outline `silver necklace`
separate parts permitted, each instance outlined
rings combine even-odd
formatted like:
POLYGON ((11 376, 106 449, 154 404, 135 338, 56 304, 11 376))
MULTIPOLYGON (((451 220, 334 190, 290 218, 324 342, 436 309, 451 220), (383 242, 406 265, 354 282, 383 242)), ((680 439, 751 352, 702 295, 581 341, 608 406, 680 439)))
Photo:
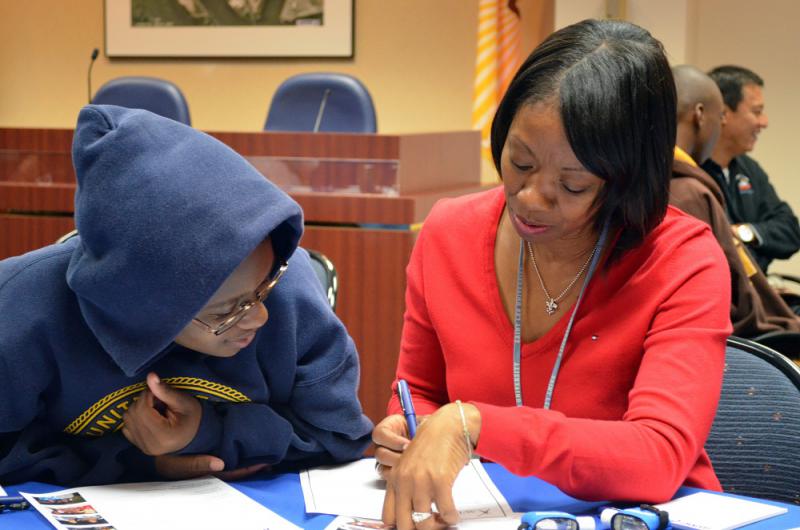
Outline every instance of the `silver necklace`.
POLYGON ((546 287, 538 267, 534 253, 530 242, 526 242, 533 268, 538 278, 541 287, 546 297, 545 304, 545 312, 551 316, 555 313, 558 308, 558 303, 570 290, 581 276, 591 261, 597 249, 596 245, 583 265, 569 284, 557 297, 552 297, 546 287))
MULTIPOLYGON (((587 270, 585 279, 579 292, 565 330, 551 374, 548 384, 543 405, 543 409, 550 409, 555 385, 569 337, 581 302, 598 264, 599 258, 602 253, 607 238, 609 227, 608 222, 605 222, 593 252, 593 257, 587 270)), ((524 271, 524 241, 520 240, 518 260, 517 283, 514 322, 513 358, 513 375, 515 399, 518 407, 523 406, 521 377, 521 339, 522 317, 523 281, 524 271)))

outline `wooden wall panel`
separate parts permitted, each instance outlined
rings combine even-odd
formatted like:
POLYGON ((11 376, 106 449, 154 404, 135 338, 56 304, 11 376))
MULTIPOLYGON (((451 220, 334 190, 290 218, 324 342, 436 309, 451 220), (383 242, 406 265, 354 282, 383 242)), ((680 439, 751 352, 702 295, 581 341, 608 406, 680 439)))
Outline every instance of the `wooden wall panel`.
POLYGON ((338 133, 276 132, 242 133, 238 132, 207 132, 244 156, 309 157, 351 159, 370 159, 393 160, 399 158, 399 136, 338 133))
POLYGON ((320 251, 330 258, 336 266, 339 281, 338 314, 356 343, 361 363, 361 374, 359 395, 366 414, 376 423, 384 417, 397 362, 404 309, 405 271, 416 235, 409 231, 350 229, 307 226, 301 242, 302 246, 320 251))
POLYGON ((72 217, 52 217, 17 215, 0 214, 0 259, 11 256, 19 255, 27 252, 53 243, 64 234, 74 229, 74 223, 72 217))
POLYGON ((35 213, 64 214, 70 217, 74 208, 74 202, 75 184, 58 183, 44 186, 28 185, 16 182, 12 183, 0 182, 0 212, 28 214, 35 213))

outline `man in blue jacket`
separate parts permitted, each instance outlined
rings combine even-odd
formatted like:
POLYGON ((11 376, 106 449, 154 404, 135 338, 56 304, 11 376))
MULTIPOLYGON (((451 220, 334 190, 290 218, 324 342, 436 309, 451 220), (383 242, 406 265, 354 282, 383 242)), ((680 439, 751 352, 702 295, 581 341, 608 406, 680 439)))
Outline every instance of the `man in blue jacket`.
POLYGON ((74 485, 196 476, 226 470, 241 474, 269 465, 309 465, 358 459, 368 444, 371 427, 357 399, 358 361, 353 342, 329 306, 305 252, 297 247, 302 231, 302 214, 298 205, 232 150, 204 133, 148 112, 109 106, 87 106, 80 113, 73 143, 73 160, 78 181, 74 216, 80 236, 0 263, 0 483, 35 481, 74 485))

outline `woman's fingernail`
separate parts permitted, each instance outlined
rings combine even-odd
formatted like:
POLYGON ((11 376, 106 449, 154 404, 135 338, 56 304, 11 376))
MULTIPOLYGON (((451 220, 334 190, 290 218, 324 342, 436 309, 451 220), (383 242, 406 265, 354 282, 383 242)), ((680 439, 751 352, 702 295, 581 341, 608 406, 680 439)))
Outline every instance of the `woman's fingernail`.
POLYGON ((220 460, 211 460, 210 466, 210 470, 214 472, 218 472, 224 470, 224 462, 220 460))

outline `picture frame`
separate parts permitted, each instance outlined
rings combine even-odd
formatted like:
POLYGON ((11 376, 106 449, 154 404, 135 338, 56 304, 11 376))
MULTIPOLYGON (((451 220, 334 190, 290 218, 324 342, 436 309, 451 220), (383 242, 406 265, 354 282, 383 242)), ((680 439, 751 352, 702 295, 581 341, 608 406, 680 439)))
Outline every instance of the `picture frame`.
POLYGON ((104 0, 105 38, 105 53, 107 57, 221 57, 306 57, 345 58, 354 57, 354 29, 353 0, 252 0, 248 1, 216 0, 104 0))

